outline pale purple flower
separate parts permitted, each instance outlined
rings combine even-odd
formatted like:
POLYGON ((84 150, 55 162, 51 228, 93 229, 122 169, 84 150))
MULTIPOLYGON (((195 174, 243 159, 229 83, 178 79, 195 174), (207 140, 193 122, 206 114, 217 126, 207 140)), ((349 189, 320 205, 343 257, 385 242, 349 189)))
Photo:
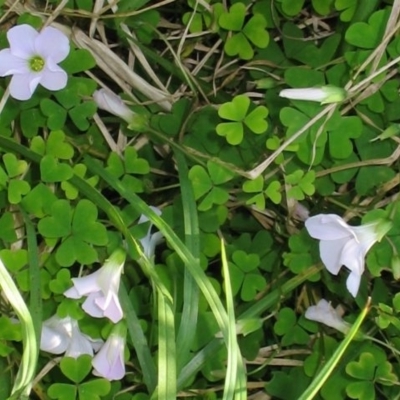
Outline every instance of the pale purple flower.
POLYGON ((122 100, 118 95, 107 89, 101 88, 103 89, 96 90, 93 94, 93 98, 99 108, 104 110, 124 120, 128 123, 131 121, 135 114, 122 100))
POLYGON ((123 316, 123 312, 119 301, 118 294, 121 275, 126 257, 126 252, 122 249, 117 249, 111 255, 100 269, 89 275, 78 278, 72 278, 74 286, 63 293, 66 297, 78 299, 84 296, 88 296, 82 306, 86 313, 94 317, 101 318, 106 317, 115 323, 121 320, 123 316))
POLYGON ((69 316, 60 319, 56 314, 54 316, 43 322, 42 329, 40 347, 41 350, 54 354, 60 354, 65 353, 65 356, 76 358, 83 354, 87 354, 93 356, 94 352, 98 350, 104 342, 100 339, 93 339, 87 335, 81 333, 77 321, 69 316))
MULTIPOLYGON (((152 228, 153 224, 150 224, 146 236, 140 239, 140 242, 143 248, 143 251, 147 258, 151 259, 154 255, 156 245, 160 243, 163 238, 163 234, 159 231, 152 233, 152 228)), ((138 224, 144 223, 150 220, 144 215, 139 218, 138 224)), ((161 210, 153 206, 149 206, 159 217, 161 214, 161 210)))
POLYGON ((93 370, 93 374, 109 380, 121 380, 125 375, 124 351, 126 336, 126 328, 125 323, 122 322, 115 326, 106 341, 92 361, 93 370))
POLYGON ((338 310, 333 308, 329 302, 322 298, 315 306, 311 306, 306 310, 305 317, 310 320, 316 321, 324 324, 346 334, 349 330, 351 325, 343 320, 338 310))
POLYGON ((96 90, 93 94, 93 99, 96 103, 99 108, 104 110, 124 120, 128 123, 128 128, 135 131, 141 131, 145 130, 148 123, 148 117, 144 115, 138 114, 134 112, 122 101, 121 97, 117 95, 111 91, 107 89, 101 88, 103 89, 96 90))
POLYGON ((391 222, 382 220, 356 227, 348 225, 340 216, 332 214, 320 214, 306 219, 305 225, 311 237, 320 240, 320 257, 325 266, 330 273, 337 275, 344 264, 350 271, 346 284, 348 291, 355 297, 358 292, 362 275, 364 271, 365 256, 374 243, 380 240, 391 229, 391 222))
POLYGON ((46 27, 39 33, 29 25, 24 24, 13 27, 7 32, 7 36, 10 47, 0 51, 0 76, 6 76, 13 75, 10 84, 10 95, 14 98, 20 100, 30 99, 39 83, 48 90, 54 91, 62 89, 66 86, 68 77, 65 71, 57 65, 66 58, 70 50, 69 39, 60 31, 51 27, 46 27))

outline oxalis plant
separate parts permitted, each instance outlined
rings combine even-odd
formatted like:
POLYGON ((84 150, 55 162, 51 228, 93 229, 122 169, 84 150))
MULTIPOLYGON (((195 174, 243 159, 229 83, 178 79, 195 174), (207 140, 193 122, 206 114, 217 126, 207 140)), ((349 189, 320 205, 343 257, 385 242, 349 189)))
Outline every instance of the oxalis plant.
POLYGON ((398 66, 400 59, 400 1, 325 0, 189 1, 150 2, 146 0, 15 2, 7 0, 1 4, 0 69, 0 369, 0 400, 67 400, 280 399, 284 400, 399 399, 400 349, 400 210, 398 206, 400 109, 398 66))

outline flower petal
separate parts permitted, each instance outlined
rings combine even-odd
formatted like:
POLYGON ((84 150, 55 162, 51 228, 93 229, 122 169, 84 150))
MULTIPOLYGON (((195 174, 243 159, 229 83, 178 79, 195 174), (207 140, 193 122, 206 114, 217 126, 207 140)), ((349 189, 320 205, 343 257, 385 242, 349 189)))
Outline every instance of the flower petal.
POLYGON ((114 323, 119 322, 123 317, 123 313, 118 297, 117 293, 110 292, 107 297, 102 296, 97 297, 94 301, 97 306, 103 311, 103 315, 107 317, 114 323))
POLYGON ((23 58, 17 57, 11 53, 10 49, 5 49, 0 51, 0 76, 7 76, 13 74, 26 74, 30 72, 27 61, 23 58))
POLYGON ((70 46, 68 37, 63 33, 59 30, 52 27, 46 27, 40 32, 36 38, 35 42, 35 46, 36 52, 46 60, 50 58, 56 63, 63 61, 68 55, 70 50, 70 46))
POLYGON ((69 338, 66 333, 62 333, 62 332, 49 327, 43 324, 41 333, 40 348, 42 350, 54 354, 61 354, 65 352, 69 344, 69 338))
POLYGON ((72 281, 76 290, 80 296, 83 296, 100 291, 101 289, 99 286, 97 281, 99 273, 100 270, 98 270, 93 273, 83 277, 77 278, 72 278, 72 281))
POLYGON ((103 318, 104 316, 104 312, 96 303, 96 299, 103 296, 101 292, 96 292, 88 295, 85 301, 82 305, 82 309, 89 315, 96 318, 103 318))
POLYGON ((124 340, 122 337, 111 335, 107 340, 95 357, 92 359, 93 373, 94 375, 103 377, 109 380, 119 380, 123 378, 125 374, 125 366, 123 357, 124 349, 124 340))
POLYGON ((11 53, 15 56, 20 57, 27 60, 36 54, 35 45, 35 39, 40 35, 34 28, 27 24, 23 24, 12 28, 7 32, 7 36, 10 46, 11 53))
POLYGON ((65 88, 68 80, 68 76, 64 70, 57 66, 56 65, 57 71, 50 70, 46 67, 41 73, 41 79, 40 84, 47 89, 52 91, 56 91, 65 88))
POLYGON ((356 297, 358 292, 361 280, 361 275, 360 275, 355 272, 351 272, 348 277, 346 282, 346 286, 348 290, 352 295, 354 297, 356 297))
POLYGON ((352 231, 352 227, 347 224, 342 218, 334 214, 318 214, 318 215, 311 217, 306 220, 305 225, 311 237, 318 239, 327 240, 332 240, 341 239, 347 237, 355 237, 355 233, 352 231))
POLYGON ((320 251, 320 256, 323 263, 329 272, 335 275, 338 274, 343 264, 342 258, 342 254, 344 246, 348 243, 348 238, 342 238, 344 239, 330 240, 321 240, 319 245, 320 251))
POLYGON ((11 79, 10 86, 10 96, 18 100, 27 100, 31 98, 34 92, 40 81, 40 75, 33 73, 29 73, 25 74, 14 74, 11 79))

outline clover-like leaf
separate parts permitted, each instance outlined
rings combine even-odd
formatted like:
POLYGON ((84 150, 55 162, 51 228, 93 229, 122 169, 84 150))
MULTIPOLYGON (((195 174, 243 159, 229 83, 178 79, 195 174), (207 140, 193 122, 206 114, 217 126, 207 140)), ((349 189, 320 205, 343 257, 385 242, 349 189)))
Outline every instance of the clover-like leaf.
POLYGON ((40 104, 40 108, 43 114, 48 117, 47 122, 47 127, 52 130, 56 130, 61 129, 64 127, 67 116, 67 111, 57 103, 49 99, 43 99, 40 104))
POLYGON ((242 29, 246 12, 246 7, 244 3, 239 2, 234 4, 230 7, 229 11, 221 14, 218 22, 220 27, 227 30, 234 31, 239 31, 242 29))
POLYGON ((74 385, 62 383, 55 383, 50 386, 47 393, 51 399, 66 400, 74 400, 76 399, 77 391, 77 387, 74 385))
POLYGON ((53 156, 49 155, 45 155, 40 162, 40 168, 42 180, 49 183, 60 182, 70 179, 73 175, 73 171, 71 167, 65 163, 61 163, 53 156))
POLYGON ((271 181, 265 191, 265 194, 273 203, 278 204, 281 202, 282 198, 281 189, 281 185, 279 181, 271 181))
POLYGON ((261 274, 257 273, 251 273, 245 275, 242 286, 241 293, 241 299, 244 301, 251 301, 256 298, 257 294, 266 288, 267 283, 265 279, 261 274))
POLYGON ((251 180, 246 180, 242 186, 244 192, 249 193, 254 193, 262 191, 264 186, 264 179, 262 175, 261 175, 256 178, 251 180))
POLYGON ((104 396, 108 394, 111 388, 110 380, 102 379, 96 379, 91 381, 80 384, 78 390, 80 399, 91 400, 101 400, 104 396))
POLYGON ((244 60, 251 60, 254 55, 254 51, 249 41, 244 33, 240 32, 234 34, 226 40, 224 47, 225 53, 229 56, 234 56, 239 55, 240 58, 244 60))
POLYGON ((264 17, 260 14, 255 14, 246 24, 242 31, 247 38, 255 45, 260 48, 267 48, 269 41, 269 35, 266 29, 267 23, 264 17))
POLYGON ((222 118, 232 121, 240 121, 244 120, 250 105, 250 100, 248 96, 244 95, 239 95, 234 97, 232 101, 221 105, 218 111, 218 115, 222 118))
POLYGON ((265 132, 266 131, 268 127, 268 122, 267 124, 266 118, 268 115, 268 109, 263 106, 259 106, 256 108, 247 115, 244 120, 244 124, 253 132, 257 134, 261 134, 265 132))
POLYGON ((19 204, 21 201, 23 196, 30 192, 30 186, 28 182, 24 180, 12 179, 9 181, 8 188, 8 201, 12 204, 19 204))
POLYGON ((18 176, 23 174, 26 170, 28 166, 27 162, 24 160, 18 160, 14 154, 10 153, 7 153, 2 156, 6 171, 9 178, 14 178, 18 176))
POLYGON ((81 383, 89 373, 92 367, 91 362, 91 356, 84 354, 75 359, 71 357, 65 357, 61 360, 60 365, 61 370, 66 377, 75 383, 81 383))
POLYGON ((232 254, 232 259, 238 267, 242 269, 242 271, 246 273, 254 270, 258 267, 260 263, 260 259, 258 255, 259 254, 248 254, 245 252, 241 250, 237 250, 232 254))
POLYGON ((72 158, 74 154, 74 150, 71 144, 66 141, 65 134, 62 130, 51 131, 46 141, 46 154, 54 156, 56 158, 64 160, 68 160, 72 158))
POLYGON ((189 178, 192 184, 194 192, 195 198, 198 199, 202 197, 202 196, 210 191, 212 187, 212 182, 206 170, 202 166, 196 165, 190 169, 189 174, 189 178))

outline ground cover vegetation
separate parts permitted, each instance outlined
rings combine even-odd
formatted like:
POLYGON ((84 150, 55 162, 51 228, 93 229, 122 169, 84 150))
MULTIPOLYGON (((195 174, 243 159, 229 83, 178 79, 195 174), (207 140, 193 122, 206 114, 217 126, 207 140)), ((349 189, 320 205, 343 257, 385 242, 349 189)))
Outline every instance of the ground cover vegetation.
POLYGON ((0 279, 0 399, 67 400, 280 399, 285 400, 400 399, 400 209, 398 205, 400 138, 399 62, 400 58, 400 0, 158 0, 72 0, 0 1, 0 279))

